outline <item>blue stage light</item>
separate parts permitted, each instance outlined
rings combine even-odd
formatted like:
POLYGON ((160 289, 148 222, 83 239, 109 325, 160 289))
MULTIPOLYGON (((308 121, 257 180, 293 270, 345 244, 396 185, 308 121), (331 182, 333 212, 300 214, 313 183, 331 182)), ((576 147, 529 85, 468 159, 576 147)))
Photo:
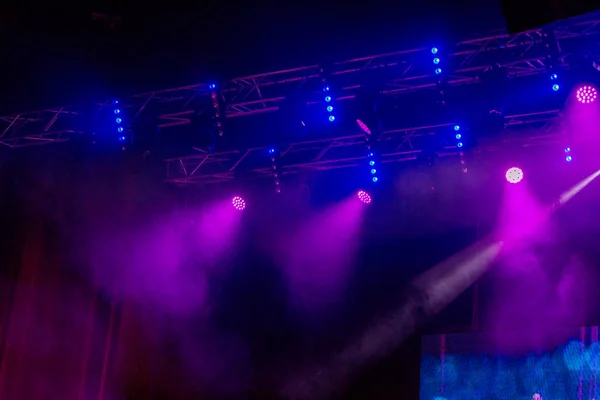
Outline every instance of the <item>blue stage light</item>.
POLYGON ((569 153, 571 151, 570 147, 567 147, 564 149, 565 153, 569 153))
POLYGON ((333 110, 333 106, 328 106, 327 109, 328 112, 332 112, 333 110))
POLYGON ((332 100, 331 96, 326 96, 325 99, 326 102, 330 102, 332 100))
POLYGON ((122 133, 124 130, 124 128, 122 127, 118 127, 117 131, 120 133, 122 133))
POLYGON ((216 89, 216 84, 213 83, 209 85, 209 89, 212 90, 216 89))
POLYGON ((459 133, 455 135, 455 138, 458 140, 460 140, 462 137, 463 136, 459 133))
POLYGON ((114 112, 114 114, 120 114, 121 110, 119 109, 115 109, 114 112))
POLYGON ((556 80, 558 79, 558 75, 555 73, 554 73, 550 75, 550 79, 552 80, 556 80))
POLYGON ((567 162, 571 162, 572 160, 572 156, 568 155, 569 156, 565 156, 567 157, 565 158, 567 162))
POLYGON ((437 54, 438 52, 438 48, 434 47, 431 49, 431 53, 433 54, 437 54))
POLYGON ((274 154, 275 153, 275 149, 273 148, 271 148, 268 150, 269 154, 274 154))
POLYGON ((457 147, 462 148, 463 147, 463 143, 462 142, 458 142, 457 145, 457 147))
POLYGON ((331 122, 335 121, 335 116, 331 115, 330 117, 329 115, 329 121, 331 122))
POLYGON ((122 119, 120 118, 116 118, 115 122, 118 124, 122 123, 122 119))
POLYGON ((327 92, 331 89, 330 88, 329 86, 325 86, 323 89, 323 91, 327 92))
POLYGON ((436 57, 436 58, 433 59, 433 63, 435 64, 439 64, 440 63, 440 59, 436 57))
POLYGON ((435 71, 435 73, 439 75, 440 74, 442 73, 442 69, 441 68, 437 68, 435 71))
POLYGON ((378 182, 378 177, 374 177, 371 179, 373 180, 371 181, 375 183, 378 182))
POLYGON ((120 136, 119 139, 119 141, 123 141, 122 142, 126 140, 126 137, 124 136, 120 136))
POLYGON ((119 100, 113 100, 112 104, 115 105, 119 104, 119 100))
POLYGON ((452 128, 456 131, 459 131, 460 130, 460 126, 458 125, 454 125, 454 128, 452 128))
POLYGON ((370 166, 374 166, 375 165, 375 161, 371 160, 369 163, 370 166))
POLYGON ((560 88, 561 87, 557 84, 555 84, 552 86, 552 90, 554 91, 558 91, 560 88))
POLYGON ((370 170, 371 174, 376 174, 377 172, 377 170, 376 169, 372 169, 370 170))

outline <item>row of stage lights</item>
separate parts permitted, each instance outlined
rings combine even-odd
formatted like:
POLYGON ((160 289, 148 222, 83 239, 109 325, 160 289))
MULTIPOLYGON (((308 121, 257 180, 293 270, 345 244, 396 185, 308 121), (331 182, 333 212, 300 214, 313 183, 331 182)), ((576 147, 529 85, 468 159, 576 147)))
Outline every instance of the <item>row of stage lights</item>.
POLYGON ((333 113, 334 109, 333 103, 333 99, 330 86, 325 82, 324 81, 323 91, 325 95, 324 98, 325 104, 325 108, 327 112, 329 122, 333 122, 337 119, 333 113))
MULTIPOLYGON (((582 105, 587 105, 595 102, 597 98, 597 90, 593 85, 584 84, 577 89, 575 93, 575 97, 578 103, 582 105)), ((565 161, 569 162, 573 161, 572 151, 571 147, 568 146, 564 148, 564 153, 565 161)), ((558 84, 553 85, 553 90, 558 90, 558 84), (557 89, 554 89, 556 85, 557 89)), ((554 79, 557 79, 557 75, 553 74, 554 79)))
POLYGON ((125 129, 124 125, 123 114, 120 107, 120 101, 115 99, 112 103, 113 105, 113 113, 115 116, 115 120, 116 128, 118 135, 118 141, 123 143, 127 141, 127 137, 125 133, 125 129))
MULTIPOLYGON (((505 174, 506 181, 511 184, 515 184, 519 183, 523 180, 524 176, 523 170, 518 167, 512 167, 507 170, 505 174)), ((373 202, 371 195, 365 190, 358 190, 356 193, 356 199, 362 203, 367 205, 373 202)), ((247 205, 246 201, 240 196, 235 195, 232 199, 231 203, 234 208, 239 211, 242 211, 246 209, 247 205)))
MULTIPOLYGON (((368 168, 371 182, 376 184, 379 180, 376 155, 373 148, 373 141, 376 135, 372 133, 368 126, 361 121, 357 120, 358 125, 365 132, 365 139, 368 168)), ((336 118, 334 111, 335 100, 330 86, 325 78, 322 79, 323 87, 325 110, 329 122, 334 122, 336 118)), ((119 141, 124 143, 128 140, 119 100, 114 100, 112 104, 119 141)), ((441 98, 443 104, 443 87, 442 76, 444 63, 438 47, 431 48, 432 60, 435 75, 439 76, 438 81, 441 98)), ((597 98, 597 89, 590 85, 583 85, 576 90, 576 100, 582 104, 589 104, 595 102, 597 98)), ((459 124, 453 126, 456 147, 457 147, 463 172, 467 173, 467 168, 464 147, 464 133, 459 124)), ((215 123, 219 136, 224 135, 221 123, 221 117, 216 84, 210 84, 208 87, 210 91, 215 113, 214 117, 215 123)), ((277 194, 281 192, 279 167, 277 150, 273 148, 269 150, 272 168, 272 173, 277 194)), ((521 169, 513 168, 506 172, 506 179, 512 183, 520 182, 523 175, 521 169)), ((559 74, 552 72, 550 76, 553 91, 559 91, 561 87, 559 83, 559 74)), ((372 201, 371 196, 365 191, 360 190, 358 195, 359 199, 367 204, 372 201)), ((570 147, 564 147, 565 161, 570 162, 574 159, 570 147)), ((233 204, 239 209, 244 209, 246 205, 242 198, 237 196, 233 204)))

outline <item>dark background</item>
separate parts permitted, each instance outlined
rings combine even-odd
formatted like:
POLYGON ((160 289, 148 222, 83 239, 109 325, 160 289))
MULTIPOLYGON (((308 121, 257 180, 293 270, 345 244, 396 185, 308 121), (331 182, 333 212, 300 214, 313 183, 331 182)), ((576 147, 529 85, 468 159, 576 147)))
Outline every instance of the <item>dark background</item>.
POLYGON ((439 0, 427 2, 412 1, 394 2, 378 1, 348 4, 331 2, 279 2, 269 1, 258 4, 239 2, 209 2, 192 6, 162 4, 156 5, 137 2, 82 4, 63 2, 48 4, 8 3, 1 14, 2 46, 4 70, 0 84, 4 97, 3 109, 8 112, 118 95, 123 95, 180 85, 219 80, 247 74, 272 71, 304 65, 342 60, 348 57, 375 54, 460 39, 504 27, 500 9, 494 1, 465 0, 458 6, 439 0), (122 17, 112 28, 106 21, 90 21, 93 12, 122 17))

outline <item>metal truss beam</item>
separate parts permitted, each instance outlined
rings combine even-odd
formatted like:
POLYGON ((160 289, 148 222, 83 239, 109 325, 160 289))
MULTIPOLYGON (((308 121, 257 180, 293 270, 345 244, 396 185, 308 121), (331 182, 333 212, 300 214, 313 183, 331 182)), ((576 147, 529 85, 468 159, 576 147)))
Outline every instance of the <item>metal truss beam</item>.
MULTIPOLYGON (((451 46, 445 54, 453 68, 447 80, 450 85, 474 84, 480 81, 480 75, 492 65, 502 65, 512 77, 533 75, 547 71, 547 56, 542 39, 544 32, 540 29, 513 35, 498 34, 461 42, 451 46)), ((384 88, 384 93, 391 95, 434 87, 436 81, 430 62, 429 47, 356 58, 333 64, 330 73, 334 81, 340 84, 337 100, 352 99, 362 85, 363 74, 370 72, 390 77, 384 88)), ((220 91, 225 105, 225 116, 230 117, 239 117, 275 111, 291 92, 300 85, 319 81, 321 65, 310 65, 302 67, 231 79, 223 84, 220 91)), ((40 111, 26 112, 0 117, 0 143, 12 147, 67 140, 81 132, 82 121, 77 122, 77 117, 83 114, 81 107, 59 107, 40 111), (51 132, 65 132, 52 136, 51 132)), ((123 103, 131 114, 136 116, 145 115, 158 117, 158 123, 161 128, 188 124, 195 113, 197 101, 210 100, 211 93, 208 84, 197 84, 135 95, 123 103)), ((592 39, 600 36, 600 19, 586 19, 553 27, 554 34, 563 52, 561 59, 564 67, 568 67, 573 55, 579 52, 582 39, 592 39)), ((86 110, 86 115, 92 115, 102 108, 103 104, 94 105, 94 110, 86 110)))
MULTIPOLYGON (((205 153, 166 160, 167 168, 166 181, 178 184, 208 184, 229 181, 239 177, 257 178, 272 176, 271 163, 267 147, 257 147, 238 151, 230 151, 218 153, 205 153)), ((363 134, 293 143, 280 150, 281 166, 281 174, 293 174, 302 172, 321 171, 354 167, 364 164, 367 158, 364 135, 363 134)), ((458 156, 458 150, 450 139, 454 137, 453 122, 439 125, 407 128, 387 131, 380 136, 378 153, 381 162, 388 163, 415 160, 419 154, 430 148, 433 141, 439 144, 435 152, 440 157, 458 156)), ((505 130, 509 131, 525 127, 535 127, 535 136, 518 135, 509 139, 519 146, 537 146, 555 143, 561 140, 557 130, 552 129, 560 114, 559 109, 536 113, 513 115, 505 118, 505 130)), ((479 151, 490 151, 498 147, 493 145, 478 148, 479 151)), ((506 144, 506 138, 502 141, 506 144)))

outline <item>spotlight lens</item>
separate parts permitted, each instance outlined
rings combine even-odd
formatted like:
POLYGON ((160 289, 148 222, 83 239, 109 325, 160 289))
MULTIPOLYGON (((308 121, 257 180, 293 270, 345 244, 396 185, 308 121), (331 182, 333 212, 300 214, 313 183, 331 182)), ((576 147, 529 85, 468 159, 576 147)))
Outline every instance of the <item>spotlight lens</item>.
POLYGON ((557 74, 553 73, 555 74, 551 74, 550 79, 552 80, 556 80, 558 78, 557 74))
POLYGON ((523 172, 520 168, 516 167, 515 167, 508 169, 505 176, 506 176, 507 181, 514 184, 520 182, 523 178, 523 172))
POLYGON ((441 74, 442 71, 441 68, 437 68, 435 71, 436 74, 441 74))
POLYGON ((455 131, 459 131, 460 130, 460 126, 459 125, 455 125, 454 128, 455 131))
POLYGON ((335 116, 331 115, 333 116, 329 116, 329 121, 331 122, 335 121, 335 116))
POLYGON ((117 124, 119 124, 123 121, 122 120, 121 118, 116 118, 116 120, 115 120, 117 124))
POLYGON ((455 134, 457 135, 455 136, 457 140, 460 140, 462 136, 460 133, 459 134, 455 134))
POLYGON ((376 183, 377 181, 378 183, 378 178, 376 177, 374 177, 373 176, 372 181, 376 183))
POLYGON ((116 114, 120 114, 121 110, 120 112, 120 109, 115 109, 114 112, 116 114))
POLYGON ((332 112, 333 111, 333 107, 332 106, 328 106, 327 109, 328 112, 332 112))
POLYGON ((233 207, 237 210, 240 211, 244 210, 246 208, 246 204, 243 198, 239 196, 235 196, 234 198, 233 196, 232 203, 233 207))
POLYGON ((463 147, 463 143, 462 142, 458 142, 457 145, 457 147, 462 148, 463 147))
POLYGON ((568 155, 570 156, 566 156, 566 160, 567 162, 571 162, 572 160, 572 156, 568 155))
POLYGON ((119 133, 122 133, 124 129, 122 128, 124 127, 120 127, 117 129, 119 133))
POLYGON ((437 54, 438 52, 438 48, 435 47, 431 49, 431 53, 433 54, 437 54))
POLYGON ((585 104, 587 104, 591 103, 595 101, 597 96, 597 91, 595 87, 587 85, 586 85, 579 87, 576 93, 576 95, 578 102, 585 104))
POLYGON ((369 163, 370 166, 374 166, 375 165, 375 161, 371 160, 369 163))
POLYGON ((361 190, 359 191, 358 191, 357 195, 360 201, 364 203, 365 204, 370 204, 372 200, 370 195, 366 192, 362 190, 361 190))
POLYGON ((440 63, 440 59, 436 57, 436 58, 433 59, 433 63, 435 64, 439 64, 440 63))
POLYGON ((552 90, 554 91, 558 91, 560 88, 561 87, 557 84, 555 84, 552 86, 552 90))
POLYGON ((567 147, 563 150, 567 153, 571 151, 570 147, 567 147))
POLYGON ((325 99, 326 102, 330 102, 331 101, 331 97, 330 96, 326 96, 325 99))

